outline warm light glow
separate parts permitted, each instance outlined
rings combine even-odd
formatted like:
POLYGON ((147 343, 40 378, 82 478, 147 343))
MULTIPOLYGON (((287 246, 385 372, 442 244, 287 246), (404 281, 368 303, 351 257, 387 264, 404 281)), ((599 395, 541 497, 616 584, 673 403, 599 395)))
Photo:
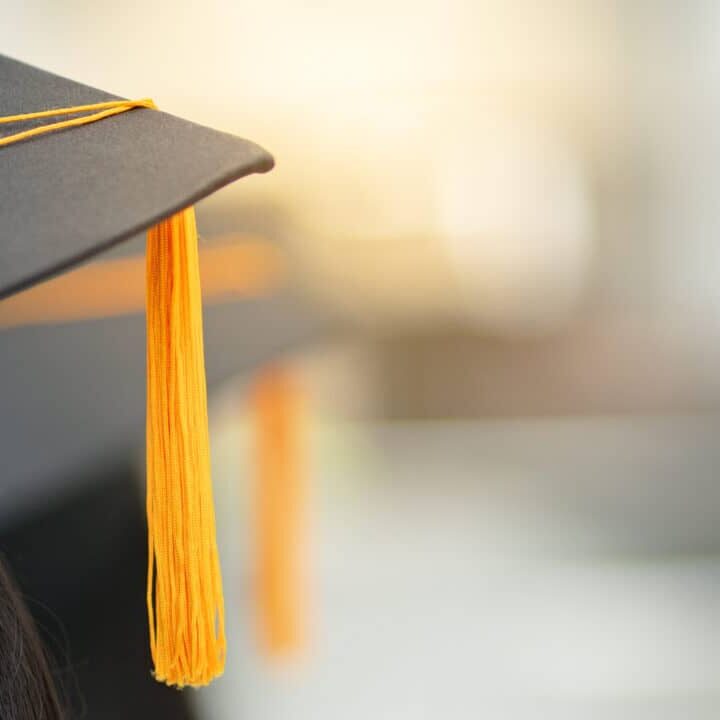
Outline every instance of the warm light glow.
MULTIPOLYGON (((508 162, 525 178, 549 184, 547 210, 562 224, 583 188, 554 193, 558 153, 583 174, 570 137, 592 117, 603 116, 602 127, 611 127, 618 96, 617 9, 609 3, 566 4, 416 0, 349 2, 311 6, 279 0, 250 4, 225 1, 176 3, 163 0, 138 10, 111 8, 90 15, 82 2, 57 6, 47 1, 20 10, 2 37, 6 52, 126 96, 152 95, 163 109, 254 139, 272 151, 278 161, 275 171, 219 193, 206 206, 234 208, 241 224, 245 207, 267 219, 270 237, 289 243, 309 289, 363 320, 431 325, 455 320, 498 326, 519 316, 538 297, 527 288, 552 286, 544 264, 551 258, 569 289, 559 305, 567 309, 581 284, 585 236, 562 242, 555 230, 546 244, 539 244, 540 228, 531 228, 532 238, 515 223, 511 239, 477 222, 469 236, 455 234, 467 214, 507 186, 493 177, 501 152, 510 151, 508 162), (493 149, 483 118, 505 113, 562 139, 550 155, 548 174, 538 173, 539 149, 522 165, 511 133, 485 169, 484 153, 493 149), (493 243, 529 258, 525 276, 508 275, 493 243), (129 55, 117 36, 131 37, 139 27, 156 41, 129 55), (174 27, 170 37, 164 32, 170 16, 174 27)), ((501 204, 532 209, 523 227, 531 226, 540 199, 531 188, 525 199, 507 193, 501 204)), ((523 177, 508 181, 524 193, 523 177)))
POLYGON ((561 140, 540 126, 516 121, 507 117, 496 117, 490 122, 485 118, 475 118, 455 126, 446 143, 446 151, 436 167, 437 205, 442 237, 452 259, 454 273, 461 287, 465 312, 479 324, 499 331, 540 333, 566 320, 574 311, 584 289, 591 258, 591 224, 588 191, 582 165, 567 140, 561 140))

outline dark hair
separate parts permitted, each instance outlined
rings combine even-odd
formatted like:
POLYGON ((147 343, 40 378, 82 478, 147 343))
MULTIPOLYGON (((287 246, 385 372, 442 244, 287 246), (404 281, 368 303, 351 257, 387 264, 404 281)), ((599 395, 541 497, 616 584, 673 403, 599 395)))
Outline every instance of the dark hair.
POLYGON ((9 572, 0 557, 0 719, 5 720, 61 720, 64 716, 58 691, 51 673, 48 658, 34 622, 9 572))

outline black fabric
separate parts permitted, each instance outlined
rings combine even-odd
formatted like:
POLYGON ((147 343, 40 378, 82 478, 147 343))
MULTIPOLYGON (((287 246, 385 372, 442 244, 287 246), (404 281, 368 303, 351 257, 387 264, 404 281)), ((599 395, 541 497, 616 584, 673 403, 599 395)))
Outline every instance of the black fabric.
MULTIPOLYGON (((269 171, 274 161, 266 151, 249 141, 191 123, 159 111, 136 109, 98 122, 45 135, 0 148, 0 299, 71 267, 157 223, 161 219, 205 197, 226 184, 251 173, 269 171)), ((49 73, 0 55, 0 116, 113 100, 117 97, 49 73)), ((32 126, 27 123, 0 125, 0 136, 9 135, 32 126)), ((152 96, 152 88, 144 88, 144 96, 152 96)))
POLYGON ((121 720, 146 718, 154 720, 192 720, 187 695, 155 682, 150 673, 151 666, 145 598, 147 537, 139 478, 127 464, 107 464, 102 470, 102 484, 89 477, 83 488, 0 531, 0 551, 13 570, 51 656, 51 668, 68 711, 68 720, 121 720))
MULTIPOLYGON (((0 374, 3 400, 0 404, 0 526, 86 481, 89 471, 117 458, 140 459, 144 441, 146 403, 145 386, 145 317, 140 314, 60 325, 25 327, 0 331, 0 374)), ((209 387, 237 374, 247 372, 285 352, 328 333, 330 322, 291 292, 204 308, 204 324, 206 367, 209 387)))

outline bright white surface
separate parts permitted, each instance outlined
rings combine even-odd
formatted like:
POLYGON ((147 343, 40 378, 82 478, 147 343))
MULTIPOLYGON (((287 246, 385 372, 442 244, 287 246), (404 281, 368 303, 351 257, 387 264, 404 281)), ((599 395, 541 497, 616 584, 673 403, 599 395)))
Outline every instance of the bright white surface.
POLYGON ((355 718, 487 718, 503 720, 590 718, 594 720, 709 718, 719 713, 720 619, 720 534, 715 528, 720 489, 714 481, 718 422, 712 419, 580 420, 354 426, 314 431, 312 598, 312 644, 303 662, 274 665, 261 658, 253 643, 247 512, 238 523, 237 507, 247 507, 249 469, 236 460, 248 456, 247 431, 221 422, 215 435, 215 471, 221 509, 220 522, 230 629, 230 656, 225 678, 196 696, 204 717, 216 719, 355 718))
POLYGON ((587 221, 576 222, 578 207, 589 203, 584 131, 587 119, 603 111, 602 135, 614 124, 620 76, 614 28, 618 20, 614 6, 597 2, 502 0, 480 3, 457 0, 344 0, 332 3, 298 3, 291 0, 126 3, 36 0, 6 0, 0 30, 1 51, 47 69, 126 96, 152 96, 160 108, 253 139, 277 155, 275 172, 237 184, 207 204, 236 208, 239 217, 262 217, 259 230, 293 246, 307 281, 320 296, 367 321, 434 324, 447 319, 515 326, 547 302, 549 315, 570 311, 584 283, 585 251, 589 241, 587 221), (508 186, 484 168, 484 153, 494 147, 516 177, 508 186), (468 239, 465 218, 485 202, 488 179, 500 196, 488 216, 475 214, 468 239), (502 146, 485 129, 500 116, 507 124, 502 146), (552 273, 544 273, 537 247, 553 258, 552 273), (528 143, 528 132, 552 137, 557 149, 542 141, 528 143), (549 165, 536 163, 537 155, 549 156, 549 165), (498 222, 512 234, 496 234, 498 222))

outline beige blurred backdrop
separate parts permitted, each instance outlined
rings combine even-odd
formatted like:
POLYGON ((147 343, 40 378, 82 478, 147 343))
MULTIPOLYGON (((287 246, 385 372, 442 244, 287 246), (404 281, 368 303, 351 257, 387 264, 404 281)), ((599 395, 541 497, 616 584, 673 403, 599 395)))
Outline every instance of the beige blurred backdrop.
POLYGON ((265 664, 254 649, 251 601, 252 549, 243 531, 251 521, 251 421, 237 413, 247 380, 242 377, 213 402, 213 449, 221 544, 229 599, 232 652, 226 677, 196 700, 207 718, 525 718, 668 719, 718 717, 719 535, 717 528, 717 410, 720 405, 720 162, 720 5, 710 0, 634 2, 591 0, 402 0, 145 2, 4 0, 0 47, 7 54, 124 96, 152 97, 162 109, 256 140, 276 155, 277 169, 221 191, 198 207, 201 232, 250 231, 276 243, 290 255, 293 279, 320 306, 341 317, 347 332, 290 359, 311 394, 311 425, 313 643, 306 665, 279 668, 265 664))
POLYGON ((279 0, 253 4, 214 0, 201 3, 9 2, 0 31, 3 52, 125 96, 152 96, 166 110, 255 139, 277 155, 276 171, 223 191, 201 206, 201 227, 255 231, 287 248, 297 280, 308 292, 368 331, 388 388, 382 412, 400 416, 503 413, 503 400, 486 399, 476 380, 453 386, 449 378, 466 375, 467 359, 503 398, 519 383, 529 396, 509 411, 690 409, 717 405, 719 394, 713 370, 717 356, 718 308, 715 196, 720 180, 713 158, 718 52, 714 40, 720 20, 714 3, 631 3, 582 0, 555 2, 375 1, 302 4, 279 0), (401 372, 412 388, 430 379, 427 398, 398 387, 393 370, 410 346, 418 364, 401 372), (444 360, 438 364, 431 348, 444 346, 444 360), (649 373, 645 357, 655 357, 649 373))

